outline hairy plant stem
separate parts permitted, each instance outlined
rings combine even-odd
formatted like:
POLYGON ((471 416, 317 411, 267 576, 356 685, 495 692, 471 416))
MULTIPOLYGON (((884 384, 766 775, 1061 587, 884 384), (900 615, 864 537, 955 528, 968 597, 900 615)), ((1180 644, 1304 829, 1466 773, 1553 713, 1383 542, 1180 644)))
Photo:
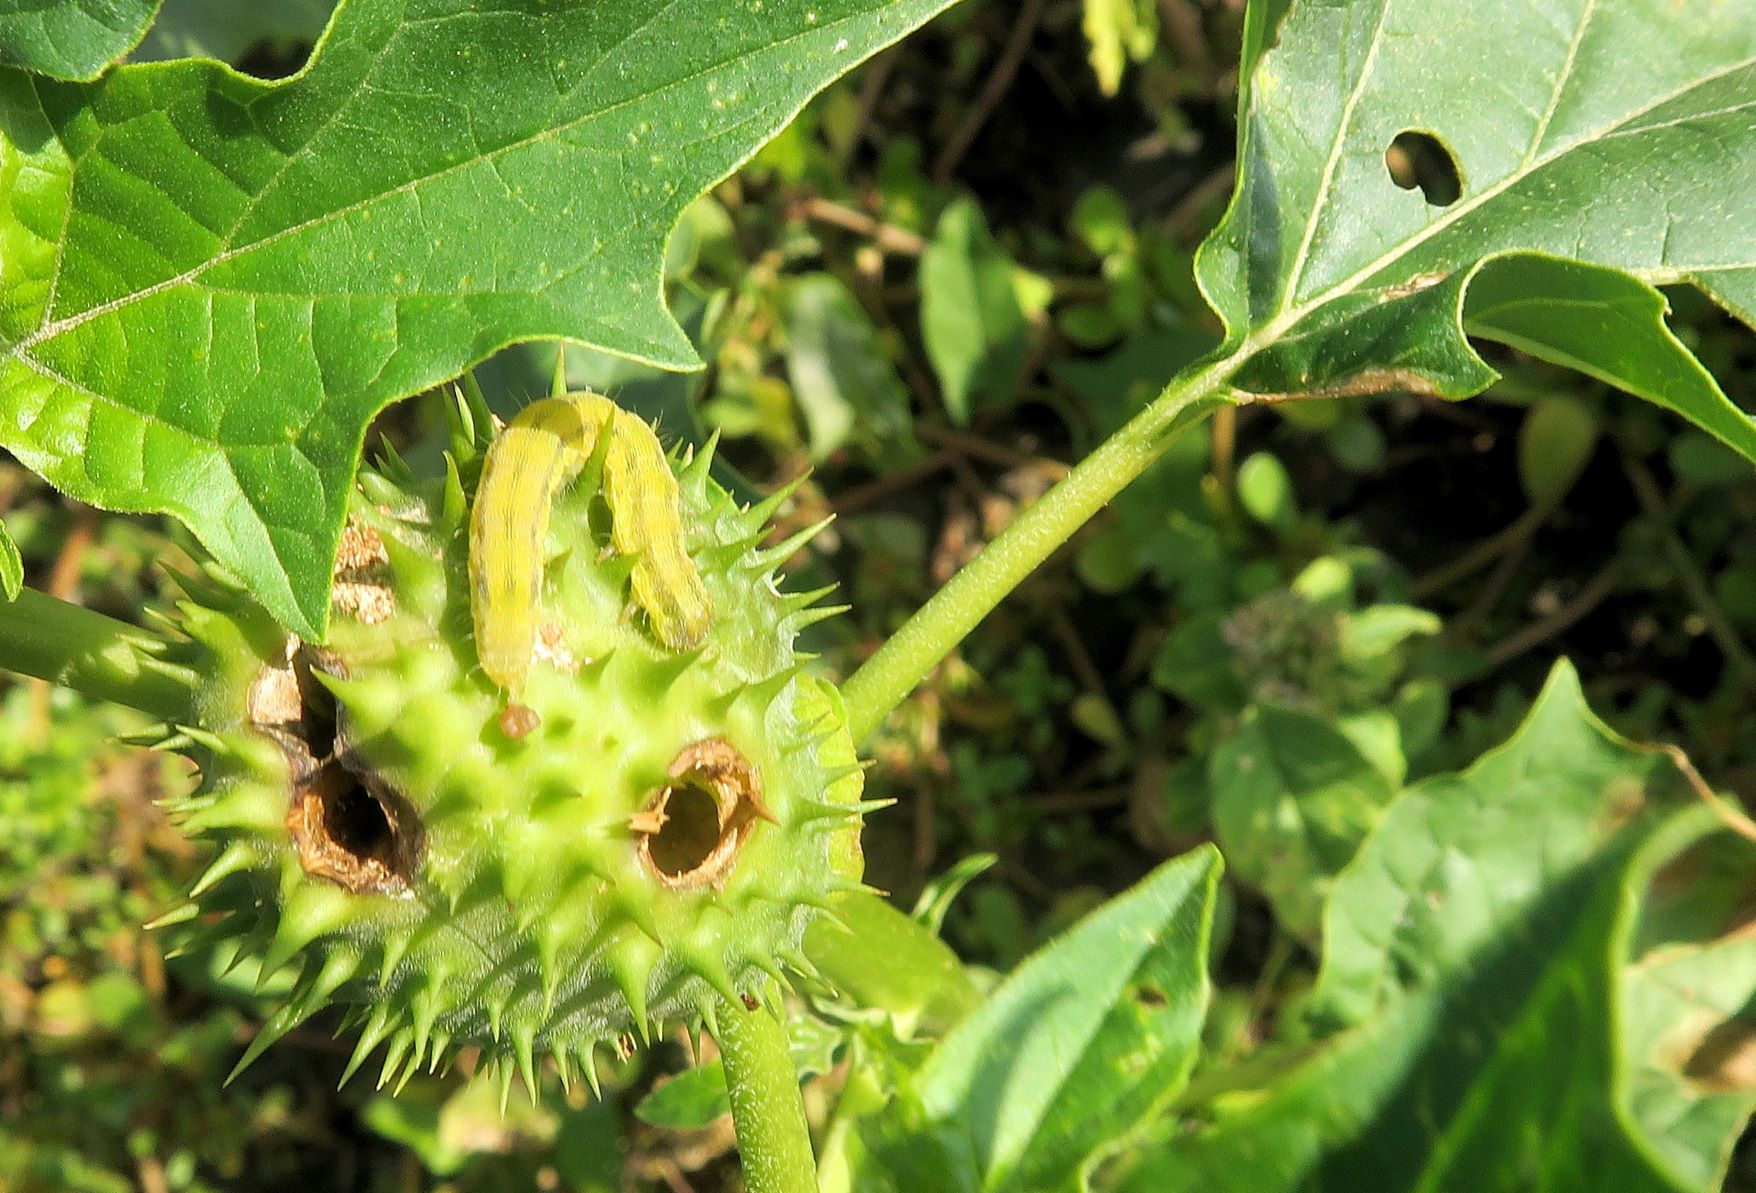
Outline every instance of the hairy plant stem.
POLYGON ((168 720, 187 719, 192 707, 196 678, 189 670, 163 659, 168 643, 150 632, 26 587, 13 602, 0 601, 0 669, 48 680, 102 700, 125 705, 168 720))
POLYGON ((789 1054, 785 1029, 765 1007, 751 1008, 721 999, 716 1009, 717 1037, 724 1067, 746 1189, 751 1193, 815 1193, 817 1187, 814 1158, 798 1078, 789 1054))
POLYGON ((854 741, 863 741, 957 644, 1013 589, 1164 452, 1174 435, 1223 404, 1227 379, 1247 354, 1243 349, 1173 381, 1160 396, 1090 454, 939 590, 842 687, 854 741))

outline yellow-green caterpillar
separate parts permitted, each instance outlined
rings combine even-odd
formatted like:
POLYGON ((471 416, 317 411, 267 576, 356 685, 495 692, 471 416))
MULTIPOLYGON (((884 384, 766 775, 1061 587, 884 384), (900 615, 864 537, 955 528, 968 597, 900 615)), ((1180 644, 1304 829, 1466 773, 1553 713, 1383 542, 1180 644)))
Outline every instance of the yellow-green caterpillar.
POLYGON ((530 669, 536 639, 545 542, 555 495, 584 468, 606 429, 609 436, 603 473, 604 496, 611 514, 611 543, 617 553, 633 557, 632 598, 646 613, 656 636, 669 649, 682 652, 698 645, 712 623, 712 606, 698 570, 686 550, 678 486, 655 434, 643 420, 594 393, 570 393, 533 402, 507 425, 488 450, 471 516, 468 557, 476 648, 484 673, 506 691, 520 715, 501 718, 512 737, 533 728, 535 716, 516 704, 530 669))

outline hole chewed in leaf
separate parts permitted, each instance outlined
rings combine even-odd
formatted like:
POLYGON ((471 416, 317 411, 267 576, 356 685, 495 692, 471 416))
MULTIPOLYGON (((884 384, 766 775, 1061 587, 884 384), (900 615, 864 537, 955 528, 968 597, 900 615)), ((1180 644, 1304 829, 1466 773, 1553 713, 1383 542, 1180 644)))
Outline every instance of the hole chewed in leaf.
POLYGON ((397 894, 407 890, 418 862, 421 843, 420 824, 406 800, 348 750, 332 695, 315 676, 317 672, 344 677, 347 670, 337 656, 290 640, 285 665, 265 667, 252 686, 248 706, 251 725, 276 743, 289 764, 290 792, 285 823, 302 866, 309 875, 331 881, 355 893, 397 894))
POLYGON ((777 821, 764 801, 758 775, 744 755, 722 737, 690 744, 676 756, 669 769, 672 781, 654 794, 642 810, 630 818, 629 824, 639 839, 639 856, 646 869, 662 884, 676 890, 722 885, 757 820, 777 821))
POLYGON ((1425 131, 1410 129, 1397 134, 1385 152, 1386 167, 1397 185, 1406 190, 1420 189, 1428 204, 1437 207, 1448 207, 1460 197, 1462 190, 1461 174, 1455 156, 1437 136, 1425 131))

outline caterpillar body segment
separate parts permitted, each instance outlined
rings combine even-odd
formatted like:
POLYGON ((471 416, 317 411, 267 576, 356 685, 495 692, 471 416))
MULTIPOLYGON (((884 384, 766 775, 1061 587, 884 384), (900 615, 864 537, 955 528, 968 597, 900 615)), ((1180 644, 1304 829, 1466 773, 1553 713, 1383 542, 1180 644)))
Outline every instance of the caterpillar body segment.
POLYGON ((607 429, 603 487, 611 518, 613 550, 635 560, 630 582, 634 601, 647 615, 656 636, 669 649, 680 652, 698 646, 712 623, 712 606, 699 572, 686 550, 678 486, 656 436, 645 422, 596 393, 571 393, 534 402, 513 419, 489 449, 470 519, 469 563, 472 613, 478 657, 485 674, 515 701, 523 690, 537 636, 544 549, 556 494, 581 473, 607 429))
POLYGON ((670 650, 682 652, 699 646, 713 622, 712 604, 698 570, 687 551, 678 484, 656 435, 644 419, 615 407, 605 465, 604 494, 611 513, 611 537, 616 553, 635 559, 630 583, 634 600, 647 615, 656 635, 670 650))
POLYGON ((468 560, 471 583, 471 610, 478 658, 487 677, 516 697, 521 693, 534 649, 544 543, 556 493, 583 469, 603 423, 615 409, 606 399, 573 402, 557 397, 528 406, 495 438, 486 459, 471 514, 468 560))

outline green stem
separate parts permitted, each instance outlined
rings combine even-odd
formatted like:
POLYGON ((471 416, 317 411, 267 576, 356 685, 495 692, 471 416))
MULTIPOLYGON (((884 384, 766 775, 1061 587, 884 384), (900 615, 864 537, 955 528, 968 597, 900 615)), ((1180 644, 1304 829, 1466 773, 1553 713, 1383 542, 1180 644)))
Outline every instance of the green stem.
POLYGON ((1173 434, 1220 405, 1226 381, 1245 355, 1242 350, 1172 383, 1155 401, 1096 449, 932 597, 841 688, 855 742, 862 741, 997 604, 1166 449, 1173 434))
POLYGON ((168 720, 186 719, 192 704, 195 678, 184 669, 162 659, 168 643, 147 631, 26 587, 12 602, 0 601, 0 668, 47 680, 99 699, 129 706, 168 720))
POLYGON ((816 1193, 815 1164, 797 1074, 790 1058, 785 1030, 765 1007, 750 1010, 740 1003, 720 1001, 717 1010, 717 1035, 728 1086, 745 1187, 751 1193, 816 1193))

